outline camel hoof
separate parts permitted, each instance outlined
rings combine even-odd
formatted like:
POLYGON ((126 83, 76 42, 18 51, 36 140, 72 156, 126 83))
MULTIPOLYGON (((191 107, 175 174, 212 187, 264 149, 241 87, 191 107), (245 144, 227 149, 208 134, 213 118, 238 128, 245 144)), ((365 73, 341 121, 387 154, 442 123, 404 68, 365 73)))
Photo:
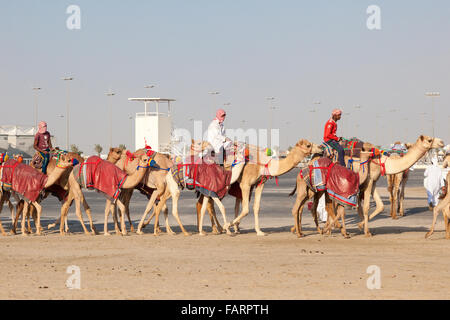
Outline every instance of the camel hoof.
POLYGON ((11 230, 10 233, 12 235, 16 235, 17 233, 15 231, 11 230))
POLYGON ((397 220, 400 219, 396 216, 393 216, 392 218, 393 220, 397 220))
POLYGON ((133 233, 135 232, 135 230, 133 226, 131 224, 130 228, 130 232, 133 233))
POLYGON ((207 234, 205 232, 201 231, 200 233, 199 231, 199 236, 207 236, 207 234))
POLYGON ((263 232, 259 231, 261 232, 257 232, 257 236, 267 236, 267 234, 263 232))
POLYGON ((112 235, 108 232, 106 232, 105 231, 104 236, 110 236, 112 235))
POLYGON ((48 230, 49 230, 55 227, 57 225, 55 224, 49 224, 48 226, 48 230))
POLYGON ((184 234, 183 232, 184 236, 191 236, 192 234, 188 232, 184 232, 184 234))
POLYGON ((140 230, 138 230, 137 229, 136 234, 141 235, 143 235, 145 233, 140 230))
POLYGON ((304 236, 304 234, 303 233, 299 233, 298 235, 297 233, 297 238, 303 238, 304 236))
POLYGON ((347 233, 344 235, 343 235, 345 239, 350 239, 351 238, 349 234, 347 233))
POLYGON ((369 232, 368 231, 365 235, 366 238, 368 238, 372 237, 372 234, 369 232))
POLYGON ((429 231, 431 232, 426 233, 425 238, 425 239, 429 238, 432 234, 434 232, 429 231))

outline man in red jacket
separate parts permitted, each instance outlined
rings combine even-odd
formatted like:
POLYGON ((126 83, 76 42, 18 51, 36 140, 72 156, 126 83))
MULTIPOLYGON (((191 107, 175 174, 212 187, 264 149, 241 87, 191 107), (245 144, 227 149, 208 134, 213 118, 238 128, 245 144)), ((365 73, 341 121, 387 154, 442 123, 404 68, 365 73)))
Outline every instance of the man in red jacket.
POLYGON ((329 145, 338 152, 338 158, 339 164, 345 167, 344 153, 344 149, 342 147, 339 143, 340 139, 336 136, 337 126, 337 121, 341 119, 342 111, 339 109, 334 109, 332 113, 332 117, 325 123, 324 137, 323 141, 329 145))

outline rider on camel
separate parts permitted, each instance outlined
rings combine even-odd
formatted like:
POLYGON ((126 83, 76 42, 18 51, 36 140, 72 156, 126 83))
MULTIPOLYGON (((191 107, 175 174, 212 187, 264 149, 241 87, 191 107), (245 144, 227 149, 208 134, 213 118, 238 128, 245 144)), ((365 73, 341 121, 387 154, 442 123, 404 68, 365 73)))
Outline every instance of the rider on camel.
POLYGON ((345 167, 344 152, 343 147, 339 144, 340 138, 336 136, 337 126, 337 121, 341 119, 342 110, 338 109, 334 109, 332 113, 332 117, 326 122, 324 132, 324 139, 323 137, 324 142, 337 151, 338 155, 338 160, 339 164, 345 167))
POLYGON ((34 143, 34 149, 39 152, 39 153, 43 159, 42 169, 42 173, 47 174, 47 167, 50 160, 50 152, 52 149, 51 136, 47 129, 47 122, 41 121, 38 125, 38 131, 35 136, 34 143))

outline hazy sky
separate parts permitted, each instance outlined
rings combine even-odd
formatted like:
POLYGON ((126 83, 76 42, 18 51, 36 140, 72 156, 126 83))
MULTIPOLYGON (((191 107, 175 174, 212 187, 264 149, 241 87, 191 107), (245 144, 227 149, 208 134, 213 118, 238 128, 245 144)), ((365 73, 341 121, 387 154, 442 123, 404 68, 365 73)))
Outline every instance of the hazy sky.
POLYGON ((449 144, 450 66, 450 4, 449 0, 415 1, 343 0, 287 1, 245 0, 241 1, 189 0, 170 1, 56 0, 36 1, 0 1, 0 100, 2 113, 0 124, 34 125, 34 100, 32 86, 44 88, 39 94, 39 118, 48 121, 50 132, 56 136, 60 146, 65 147, 65 119, 58 116, 66 114, 66 89, 61 77, 69 75, 75 78, 70 84, 71 127, 70 138, 86 153, 94 153, 94 144, 109 145, 109 125, 105 92, 110 88, 117 94, 110 99, 113 110, 113 144, 131 144, 131 114, 143 111, 143 104, 126 101, 130 97, 152 96, 174 98, 174 122, 177 127, 192 129, 190 118, 205 121, 205 126, 213 119, 216 108, 228 102, 226 128, 241 127, 242 119, 246 120, 245 128, 266 128, 269 124, 269 96, 275 97, 274 127, 280 128, 281 148, 305 137, 321 143, 324 125, 334 106, 342 106, 346 114, 339 123, 338 135, 354 135, 377 144, 386 144, 396 139, 414 141, 420 133, 431 134, 432 101, 423 94, 427 91, 440 91, 441 97, 436 99, 435 133, 449 144), (66 8, 73 3, 81 8, 81 30, 68 30, 66 8), (368 5, 378 5, 381 9, 381 30, 369 30, 365 24, 369 16, 366 12, 368 5), (142 87, 148 84, 157 85, 150 91, 142 87), (209 91, 221 91, 219 96, 209 95, 209 91), (309 112, 315 107, 319 110, 315 113, 309 112))

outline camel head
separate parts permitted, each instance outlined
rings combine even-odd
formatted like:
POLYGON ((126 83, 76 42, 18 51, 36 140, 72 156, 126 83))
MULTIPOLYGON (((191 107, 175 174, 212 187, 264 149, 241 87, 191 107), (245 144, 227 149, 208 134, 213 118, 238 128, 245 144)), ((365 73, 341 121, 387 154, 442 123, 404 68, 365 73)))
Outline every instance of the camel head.
POLYGON ((192 153, 196 154, 201 153, 205 150, 208 149, 212 149, 212 145, 207 141, 203 140, 196 140, 192 139, 191 141, 191 145, 190 149, 192 153))
POLYGON ((375 144, 374 146, 373 144, 369 142, 365 142, 364 141, 362 150, 365 151, 370 151, 375 148, 375 144))
POLYGON ((442 139, 430 137, 431 136, 422 135, 417 139, 416 144, 418 146, 419 146, 425 150, 435 149, 444 147, 444 143, 442 139))
POLYGON ((123 150, 119 148, 110 148, 108 155, 108 158, 117 162, 121 157, 124 150, 123 150))
POLYGON ((297 148, 299 149, 307 155, 315 153, 319 153, 323 151, 319 146, 313 143, 312 143, 305 139, 300 139, 296 144, 293 149, 297 148))
POLYGON ((67 154, 60 154, 57 159, 56 166, 59 168, 65 168, 72 167, 77 164, 78 164, 78 160, 74 159, 74 158, 67 154))

